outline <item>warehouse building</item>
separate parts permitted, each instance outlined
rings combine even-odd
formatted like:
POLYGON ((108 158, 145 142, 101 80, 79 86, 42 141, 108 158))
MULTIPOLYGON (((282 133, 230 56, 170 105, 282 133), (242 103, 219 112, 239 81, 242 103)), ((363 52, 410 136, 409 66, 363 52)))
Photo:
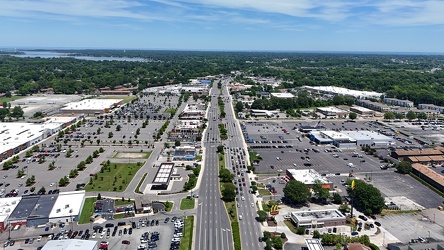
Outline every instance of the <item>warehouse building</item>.
POLYGON ((356 148, 357 144, 356 143, 356 139, 353 138, 341 132, 326 130, 327 131, 323 131, 311 132, 309 135, 310 140, 318 144, 325 144, 330 143, 339 148, 345 149, 348 148, 352 149, 356 148))
POLYGON ((345 88, 333 86, 303 86, 302 88, 312 92, 325 94, 332 95, 341 95, 358 98, 358 99, 369 98, 381 98, 379 97, 384 94, 381 93, 368 91, 363 91, 353 90, 345 88))
POLYGON ((19 203, 11 214, 9 218, 9 223, 12 227, 18 225, 26 225, 27 220, 29 216, 36 206, 40 197, 39 195, 30 195, 22 197, 22 198, 19 203))
POLYGON ((406 150, 398 149, 394 151, 391 154, 392 157, 401 161, 407 161, 409 157, 414 157, 433 156, 443 156, 443 152, 437 149, 425 149, 419 150, 421 149, 411 150, 406 150))
POLYGON ((291 212, 290 217, 292 221, 297 227, 312 228, 319 228, 330 227, 341 226, 346 224, 346 218, 341 212, 336 209, 327 209, 325 210, 299 211, 295 212, 291 212))
POLYGON ((309 188, 311 189, 316 182, 317 181, 318 181, 322 184, 322 188, 329 189, 333 189, 333 184, 325 177, 321 176, 318 172, 313 169, 303 169, 299 170, 295 169, 287 169, 286 171, 286 175, 288 176, 290 180, 296 180, 303 183, 309 188))
POLYGON ((21 197, 12 197, 8 198, 4 198, 0 199, 0 231, 3 231, 8 228, 9 224, 9 218, 12 213, 18 205, 21 199, 21 197))
POLYGON ((109 113, 112 109, 117 107, 123 104, 123 99, 87 99, 77 102, 72 102, 67 104, 59 110, 63 113, 76 114, 100 114, 109 113))
POLYGON ((83 206, 85 195, 85 191, 84 190, 80 191, 61 192, 58 197, 49 215, 49 222, 53 223, 66 222, 77 221, 81 213, 83 206))
POLYGON ((435 188, 442 192, 444 192, 444 176, 431 169, 427 166, 422 164, 412 164, 412 173, 414 174, 435 188))

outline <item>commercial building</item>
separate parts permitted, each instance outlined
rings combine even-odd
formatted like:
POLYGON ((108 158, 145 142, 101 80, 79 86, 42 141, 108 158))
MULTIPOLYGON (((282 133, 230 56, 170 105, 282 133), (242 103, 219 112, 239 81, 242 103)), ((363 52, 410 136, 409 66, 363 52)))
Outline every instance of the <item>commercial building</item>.
POLYGON ((41 195, 37 201, 37 202, 28 217, 26 221, 26 225, 29 227, 35 227, 41 225, 43 225, 49 221, 49 216, 52 209, 57 199, 58 195, 54 194, 55 195, 41 195))
POLYGON ((332 86, 305 86, 301 87, 311 92, 326 94, 331 95, 341 95, 353 97, 360 99, 369 98, 380 98, 380 96, 384 94, 382 93, 375 92, 369 91, 363 91, 353 90, 345 88, 332 86))
POLYGON ((99 248, 99 241, 89 240, 67 239, 63 240, 51 240, 47 241, 45 245, 43 246, 42 250, 98 250, 99 248))
POLYGON ((200 120, 179 120, 169 134, 169 140, 172 141, 194 141, 199 137, 201 137, 202 133, 201 131, 202 121, 200 120))
POLYGON ((444 242, 441 241, 437 242, 430 242, 426 241, 422 243, 391 243, 387 244, 387 249, 390 250, 440 250, 444 249, 444 242))
POLYGON ((290 179, 299 181, 303 183, 308 187, 306 188, 312 188, 314 184, 318 181, 321 183, 323 188, 333 189, 333 184, 326 177, 322 176, 316 171, 313 169, 303 169, 299 170, 295 169, 286 169, 286 174, 289 178, 290 179))
POLYGON ((434 156, 443 156, 443 152, 437 149, 425 149, 421 150, 419 149, 411 150, 407 150, 397 149, 391 153, 391 156, 401 161, 407 161, 409 157, 415 157, 434 156))
POLYGON ((179 116, 180 119, 183 120, 201 120, 204 118, 206 110, 205 105, 206 104, 200 103, 198 104, 187 104, 183 111, 182 112, 179 116))
POLYGON ((26 225, 27 220, 32 211, 35 209, 37 203, 41 196, 37 195, 29 195, 22 197, 22 198, 19 203, 9 217, 9 223, 11 226, 22 225, 26 225))
POLYGON ((318 107, 320 108, 316 108, 316 112, 318 112, 326 116, 326 117, 345 118, 347 117, 349 112, 345 110, 340 109, 335 107, 318 107))
POLYGON ((442 106, 438 106, 431 104, 418 104, 418 109, 425 110, 429 110, 438 112, 442 114, 444 114, 444 107, 442 106))
POLYGON ((123 103, 123 99, 87 99, 77 102, 72 102, 65 105, 66 106, 59 110, 64 113, 81 114, 100 114, 109 113, 113 108, 117 107, 123 103))
POLYGON ((79 117, 75 116, 67 117, 56 116, 47 118, 36 123, 0 123, 0 161, 10 157, 29 147, 34 145, 39 142, 66 127, 76 122, 79 117))
POLYGON ((384 98, 384 102, 390 105, 400 106, 401 107, 413 107, 414 105, 414 103, 412 101, 404 100, 393 98, 384 98))
POLYGON ((396 140, 393 138, 374 131, 362 130, 358 131, 342 131, 341 133, 346 135, 352 138, 356 141, 356 146, 360 147, 363 146, 370 146, 376 148, 386 148, 390 146, 392 146, 396 144, 396 140))
POLYGON ((326 130, 327 131, 323 131, 311 132, 309 135, 310 140, 311 140, 318 144, 325 144, 330 143, 336 146, 336 147, 344 149, 348 148, 352 149, 356 148, 357 144, 356 143, 356 139, 355 139, 348 135, 341 132, 326 130))
POLYGON ((83 206, 85 195, 85 191, 84 190, 80 191, 60 192, 58 197, 49 215, 49 222, 53 223, 66 222, 77 221, 81 213, 83 206))
POLYGON ((279 98, 294 98, 295 96, 291 93, 270 93, 271 98, 272 97, 279 98))
POLYGON ((175 148, 173 154, 173 160, 176 161, 193 161, 195 158, 197 154, 196 148, 193 146, 179 146, 175 148))
POLYGON ((341 226, 346 224, 346 218, 341 212, 336 209, 327 209, 325 210, 299 211, 295 212, 291 212, 290 217, 292 221, 297 227, 312 228, 317 228, 330 227, 341 226))
POLYGON ((362 116, 371 117, 375 115, 375 111, 368 109, 364 107, 356 106, 352 106, 350 109, 350 111, 358 114, 362 116))
POLYGON ((9 217, 11 214, 15 209, 19 203, 21 199, 21 197, 13 197, 9 198, 4 198, 0 199, 0 231, 4 231, 9 225, 9 217))
POLYGON ((307 239, 304 239, 306 245, 306 249, 302 248, 300 249, 303 250, 324 250, 324 247, 322 245, 321 239, 313 238, 309 238, 311 239, 305 238, 307 239))
POLYGON ((150 189, 157 190, 166 190, 169 184, 172 173, 173 175, 174 167, 175 163, 161 163, 154 179, 152 183, 153 183, 152 188, 150 189))

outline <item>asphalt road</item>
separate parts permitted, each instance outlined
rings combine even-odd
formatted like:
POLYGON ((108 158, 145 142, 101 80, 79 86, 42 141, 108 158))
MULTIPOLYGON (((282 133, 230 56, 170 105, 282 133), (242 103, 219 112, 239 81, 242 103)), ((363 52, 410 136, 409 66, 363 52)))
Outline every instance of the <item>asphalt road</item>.
MULTIPOLYGON (((217 87, 213 87, 211 92, 214 97, 212 97, 208 115, 208 127, 204 136, 204 141, 205 167, 201 177, 202 178, 200 186, 196 228, 195 249, 200 250, 204 250, 208 249, 219 250, 233 249, 233 242, 230 222, 220 195, 218 172, 218 158, 216 150, 220 142, 218 127, 218 112, 217 97, 220 91, 217 87)), ((214 85, 218 85, 215 81, 214 85)))
MULTIPOLYGON (((253 195, 249 193, 250 187, 249 174, 245 172, 244 174, 245 182, 245 186, 241 186, 244 190, 237 195, 238 202, 238 215, 243 217, 239 221, 241 237, 242 249, 263 249, 264 245, 257 240, 262 234, 259 224, 256 219, 257 215, 256 207, 253 195)), ((225 100, 225 107, 226 117, 223 121, 226 125, 229 139, 225 142, 225 146, 229 149, 226 152, 227 161, 226 159, 227 168, 232 169, 232 163, 230 149, 238 149, 239 151, 244 150, 245 155, 241 156, 239 161, 241 164, 244 160, 248 164, 248 159, 247 159, 248 152, 244 143, 240 125, 234 114, 233 103, 231 96, 230 96, 226 86, 224 84, 223 89, 223 97, 225 100)), ((237 176, 234 178, 242 178, 242 176, 237 176)))

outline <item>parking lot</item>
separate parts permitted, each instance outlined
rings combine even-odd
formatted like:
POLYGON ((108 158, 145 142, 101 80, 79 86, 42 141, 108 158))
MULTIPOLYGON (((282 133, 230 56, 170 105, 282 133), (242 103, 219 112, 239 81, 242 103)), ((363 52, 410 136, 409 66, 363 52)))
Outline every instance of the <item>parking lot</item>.
MULTIPOLYGON (((153 216, 144 216, 135 218, 109 221, 102 224, 83 224, 85 225, 58 224, 53 227, 39 228, 31 228, 21 227, 19 230, 11 231, 11 237, 14 241, 14 245, 5 247, 8 249, 35 249, 42 246, 49 240, 48 236, 53 239, 57 236, 61 239, 86 239, 99 241, 99 247, 101 242, 108 242, 108 249, 138 249, 143 250, 166 249, 170 249, 173 239, 180 241, 183 233, 183 220, 174 217, 176 223, 172 220, 173 218, 162 215, 155 215, 153 216), (40 240, 36 235, 43 236, 40 240), (89 235, 89 237, 84 236, 89 235)), ((175 245, 180 246, 176 242, 175 245)))

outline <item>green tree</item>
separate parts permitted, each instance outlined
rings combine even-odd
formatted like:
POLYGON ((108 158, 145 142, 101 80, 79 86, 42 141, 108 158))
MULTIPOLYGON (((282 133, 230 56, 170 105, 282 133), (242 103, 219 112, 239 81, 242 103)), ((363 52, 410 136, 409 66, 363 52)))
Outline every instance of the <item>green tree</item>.
POLYGON ((113 137, 113 133, 111 132, 108 133, 108 138, 112 138, 113 137))
POLYGON ((417 118, 416 113, 411 110, 407 112, 406 117, 408 120, 415 120, 417 118))
POLYGON ((422 112, 418 114, 417 117, 418 119, 425 120, 428 118, 426 113, 424 112, 422 112))
POLYGON ((21 118, 22 116, 23 118, 24 112, 20 106, 15 106, 12 110, 11 116, 17 119, 21 118))
POLYGON ((234 177, 233 175, 228 169, 224 168, 219 171, 219 177, 221 180, 221 182, 230 182, 232 181, 234 177))
POLYGON ((236 112, 242 112, 244 108, 244 106, 242 102, 238 101, 239 102, 236 102, 235 108, 236 112))
POLYGON ((222 153, 223 155, 224 151, 224 146, 223 145, 219 145, 218 147, 217 145, 217 151, 218 153, 222 153))
POLYGON ((351 187, 347 188, 347 193, 348 191, 349 196, 353 197, 355 202, 361 210, 371 214, 379 214, 385 206, 385 202, 383 197, 382 197, 381 193, 378 189, 362 180, 354 180, 355 186, 352 191, 351 187))
POLYGON ((396 119, 404 119, 405 118, 404 114, 400 113, 396 113, 395 116, 396 119))
POLYGON ((390 111, 389 111, 385 113, 384 114, 384 119, 389 120, 393 120, 395 117, 394 113, 390 111))
POLYGON ((349 119, 354 120, 357 118, 357 114, 354 112, 350 112, 349 115, 349 119))
POLYGON ((335 192, 334 194, 333 192, 333 203, 338 204, 342 204, 342 198, 340 194, 335 192))
POLYGON ((329 190, 328 188, 324 188, 322 187, 323 185, 321 181, 320 180, 316 180, 313 186, 313 190, 315 195, 318 199, 325 200, 329 197, 329 190))
POLYGON ((318 240, 321 236, 320 232, 318 230, 314 230, 313 233, 313 238, 318 238, 318 240))
POLYGON ((178 140, 175 141, 175 146, 178 147, 181 145, 181 142, 178 140))
POLYGON ((99 193, 98 192, 97 199, 98 200, 102 200, 101 194, 99 193))
POLYGON ((396 169, 398 173, 405 174, 409 174, 412 170, 412 166, 410 162, 404 161, 399 162, 396 166, 396 169))
POLYGON ((283 190, 285 198, 291 203, 298 204, 302 204, 306 203, 309 199, 311 195, 310 191, 309 190, 305 184, 299 181, 295 180, 290 180, 286 185, 283 190))
POLYGON ((262 210, 258 210, 257 212, 258 216, 258 221, 262 222, 266 221, 267 217, 267 212, 266 212, 262 210))
POLYGON ((235 187, 233 183, 229 182, 230 183, 225 183, 223 184, 224 188, 222 191, 222 199, 227 202, 229 202, 234 201, 236 196, 235 187))

